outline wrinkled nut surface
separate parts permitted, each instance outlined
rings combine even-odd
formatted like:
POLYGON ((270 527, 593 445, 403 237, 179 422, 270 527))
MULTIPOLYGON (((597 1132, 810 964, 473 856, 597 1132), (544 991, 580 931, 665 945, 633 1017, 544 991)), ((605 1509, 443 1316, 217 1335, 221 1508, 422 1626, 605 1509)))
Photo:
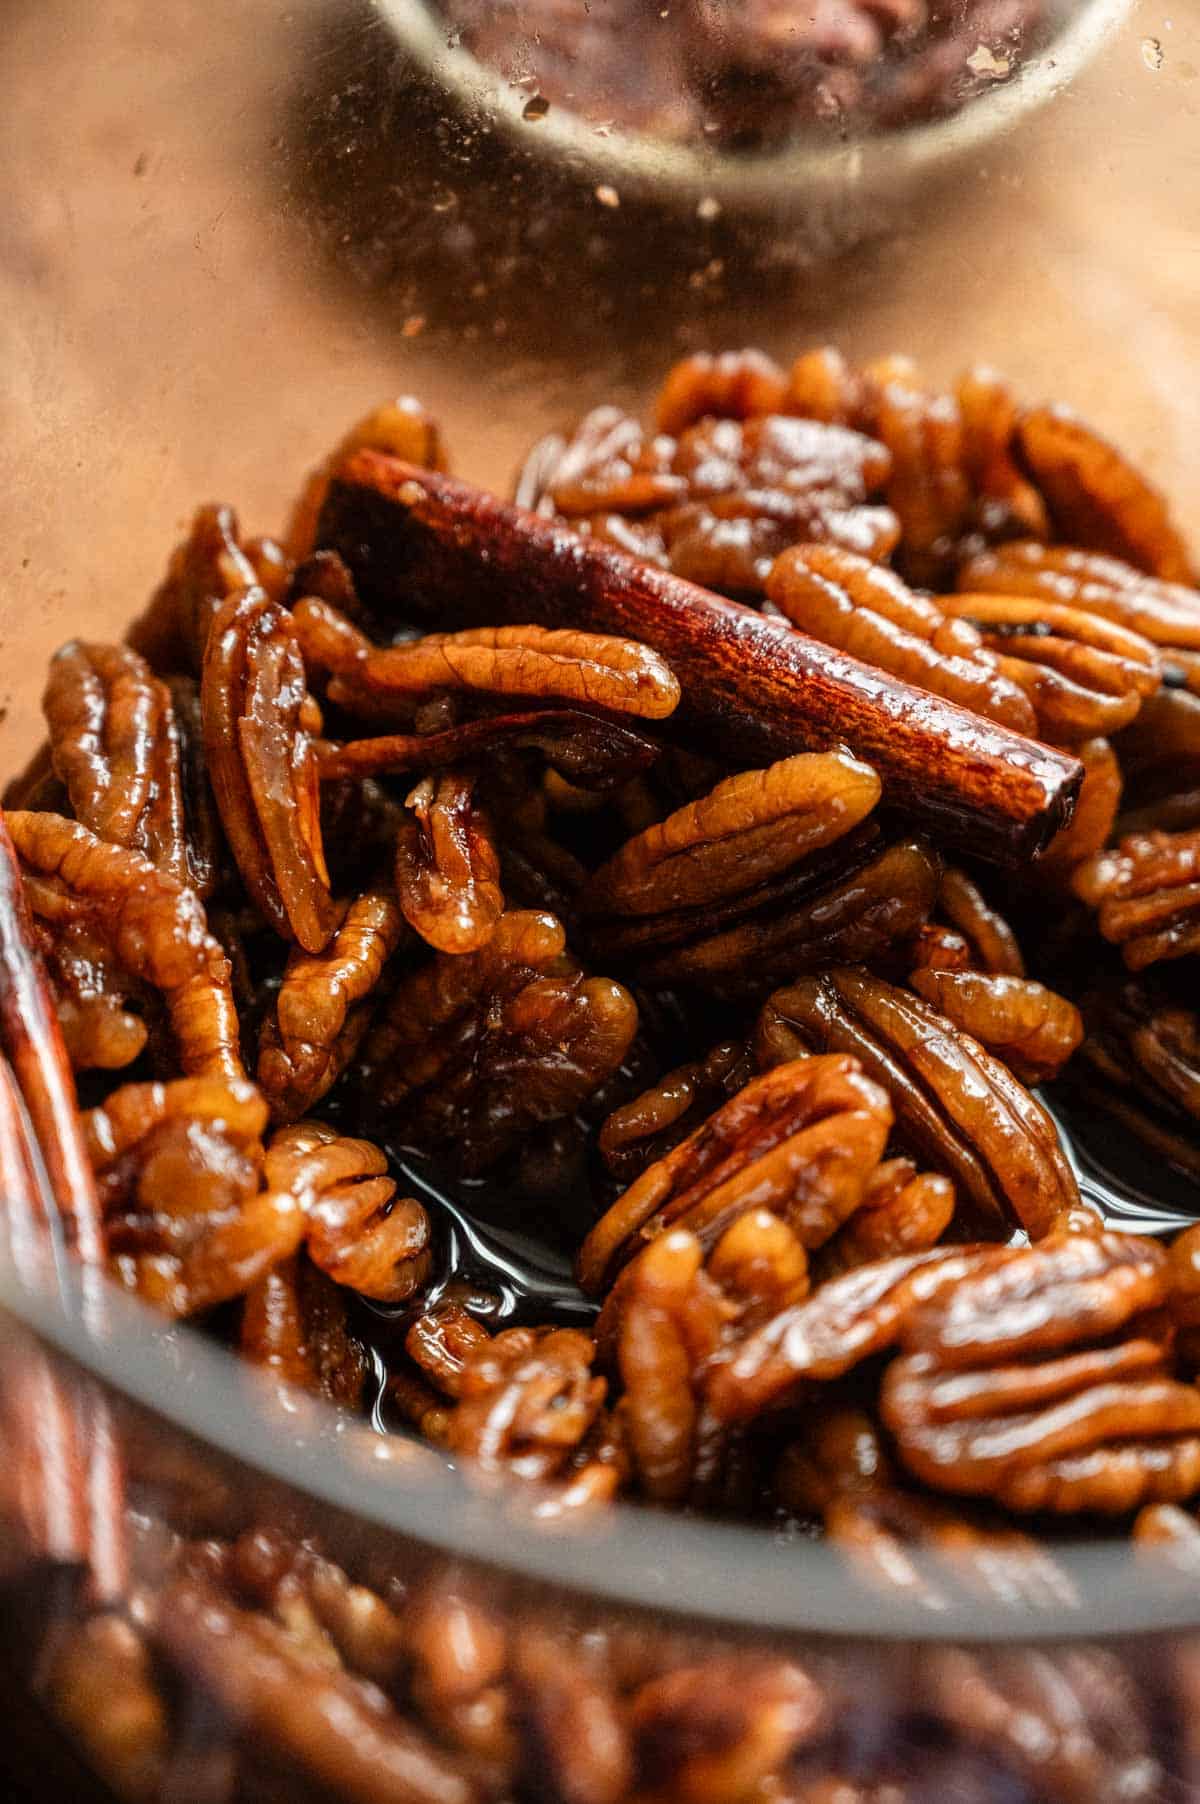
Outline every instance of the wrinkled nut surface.
POLYGON ((361 650, 351 661, 344 653, 329 691, 331 698, 352 709, 361 696, 375 709, 397 697, 402 704, 411 697, 446 692, 502 697, 526 696, 591 706, 654 721, 670 716, 679 702, 679 685, 662 658, 648 647, 612 636, 533 626, 479 628, 451 634, 430 634, 410 643, 389 648, 361 650))
POLYGON ((1005 1221, 1019 1223, 1034 1239, 1049 1231, 1058 1215, 1079 1200, 1076 1182, 1048 1114, 998 1059, 922 1001, 861 970, 838 968, 824 977, 805 979, 770 998, 758 1031, 765 1050, 780 1044, 772 1030, 789 1029, 809 1048, 854 1056, 891 1097, 900 1133, 922 1159, 949 1172, 960 1195, 995 1233, 1005 1221))
POLYGON ((872 811, 882 788, 874 769, 842 752, 824 754, 802 754, 762 770, 745 772, 725 779, 714 791, 631 839, 591 878, 585 903, 590 913, 642 916, 718 902, 756 888, 853 829, 872 811))
POLYGON ((958 572, 958 586, 962 591, 1031 597, 1105 618, 1161 647, 1200 648, 1200 603, 1194 589, 1185 582, 1162 582, 1120 559, 1068 546, 1044 544, 1035 540, 1020 540, 996 546, 969 559, 958 572))
POLYGON ((273 928, 311 953, 320 952, 336 929, 337 910, 330 891, 321 836, 319 794, 304 662, 287 612, 256 589, 233 595, 214 619, 205 655, 201 694, 205 754, 223 826, 249 894, 273 928))
POLYGON ((140 853, 104 844, 80 825, 54 815, 12 811, 6 817, 21 863, 32 913, 54 937, 83 925, 100 935, 115 962, 130 979, 161 992, 184 1071, 190 1075, 243 1076, 238 1023, 232 997, 229 961, 207 928, 204 910, 195 893, 155 869, 140 853))
POLYGON ((396 888, 403 917, 436 951, 464 955, 478 950, 491 938, 505 906, 500 884, 500 862, 491 819, 478 797, 476 778, 469 772, 451 769, 423 779, 406 798, 406 816, 396 840, 396 888))
POLYGON ((1121 946, 1126 964, 1135 972, 1159 961, 1180 958, 1200 950, 1200 829, 1176 834, 1158 832, 1129 836, 1111 851, 1097 853, 1077 869, 1072 882, 1076 895, 1097 911, 1098 926, 1106 939, 1121 946))
POLYGON ((1166 1299, 1169 1267, 1162 1248, 1131 1236, 1068 1234, 1021 1252, 993 1269, 966 1275, 954 1290, 911 1308, 899 1332, 904 1354, 890 1366, 882 1384, 881 1409, 902 1460, 917 1477, 939 1489, 992 1496, 1013 1509, 1122 1512, 1138 1504, 1189 1495, 1200 1478, 1200 1393, 1170 1378, 1166 1346, 1147 1332, 1110 1344, 1111 1333, 1166 1299))
POLYGON ((1111 445, 1064 406, 1055 406, 1025 412, 1016 433, 1021 460, 1045 497, 1058 538, 1074 546, 1109 554, 1167 582, 1188 583, 1193 575, 1187 549, 1161 494, 1111 445))
POLYGON ((827 546, 803 545, 785 553, 774 564, 766 585, 768 597, 792 623, 812 636, 1026 735, 1036 732, 1037 720, 1033 703, 972 626, 948 616, 942 602, 913 593, 897 574, 853 553, 827 546))
POLYGON ((243 1307, 239 1346, 243 1356, 283 1383, 305 1390, 345 1409, 360 1407, 368 1370, 367 1349, 349 1332, 346 1306, 338 1286, 300 1253, 271 1269, 246 1295, 243 1307))
POLYGON ((279 1130, 268 1144, 264 1164, 269 1186, 297 1197, 305 1212, 305 1242, 311 1262, 338 1284, 381 1302, 394 1303, 405 1300, 427 1279, 431 1267, 430 1228, 425 1209, 413 1198, 397 1198, 397 1184, 388 1174, 387 1156, 371 1142, 342 1136, 326 1123, 302 1121, 279 1130))
POLYGON ((960 1029, 1000 1058, 1023 1083, 1035 1085, 1055 1077, 1083 1040, 1083 1022, 1076 1005, 1044 986, 1026 978, 924 968, 913 972, 909 980, 916 993, 960 1029))
POLYGON ((155 677, 146 661, 130 648, 71 641, 52 660, 43 702, 54 767, 65 786, 75 818, 102 840, 143 852, 157 868, 183 885, 190 881, 181 774, 182 753, 169 689, 155 677))
POLYGON ((1114 622, 1086 611, 1025 597, 964 593, 943 598, 942 606, 957 619, 969 622, 995 657, 1000 670, 1023 689, 1034 708, 1039 736, 1055 744, 1069 744, 1121 730, 1135 718, 1145 698, 1157 691, 1163 674, 1153 643, 1114 622))
POLYGON ((355 1055, 370 1021, 369 1000, 404 932, 398 901, 385 889, 371 889, 349 904, 329 945, 315 956, 293 949, 280 986, 273 1015, 264 1022, 259 1043, 257 1078, 278 1120, 292 1120, 307 1112, 325 1095, 355 1055))
POLYGON ((458 956, 442 954, 400 983, 364 1048, 376 1106, 390 1113, 424 1144, 456 1146, 467 1168, 481 1170, 493 1163, 533 1125, 568 1117, 620 1066, 637 1028, 637 1008, 627 990, 607 979, 587 977, 565 951, 565 933, 555 917, 536 911, 512 911, 503 915, 492 937, 479 952, 458 956))
POLYGON ((784 1063, 748 1084, 692 1135, 646 1171, 591 1231, 580 1252, 577 1271, 584 1290, 596 1295, 620 1266, 667 1227, 687 1227, 707 1249, 746 1207, 767 1207, 780 1215, 806 1246, 820 1246, 858 1205, 886 1144, 893 1114, 886 1093, 862 1074, 855 1059, 835 1056, 784 1063))

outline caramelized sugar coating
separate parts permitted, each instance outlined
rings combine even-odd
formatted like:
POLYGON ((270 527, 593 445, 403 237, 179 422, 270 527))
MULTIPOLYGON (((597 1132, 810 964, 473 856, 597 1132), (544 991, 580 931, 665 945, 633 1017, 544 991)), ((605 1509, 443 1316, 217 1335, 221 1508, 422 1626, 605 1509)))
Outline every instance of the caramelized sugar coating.
POLYGON ((1099 928, 1105 939, 1120 945, 1126 964, 1135 972, 1162 960, 1183 958, 1200 950, 1200 829, 1176 834, 1157 832, 1126 837, 1111 851, 1097 853, 1077 870, 1072 883, 1076 892, 1097 914, 1099 928))
MULTIPOLYGON (((901 358, 852 368, 826 348, 782 370, 756 354, 690 358, 667 378, 655 431, 608 409, 530 461, 522 498, 564 524, 547 535, 586 565, 565 526, 594 532, 763 608, 725 614, 829 661, 855 656, 886 718, 902 677, 955 704, 967 743, 1003 725, 1077 753, 1086 777, 1078 811, 1040 862, 1000 879, 967 848, 943 860, 944 822, 919 796, 901 823, 880 773, 837 734, 801 755, 695 736, 671 660, 632 637, 577 630, 530 584, 538 624, 459 623, 460 594, 437 595, 436 632, 360 606, 351 564, 320 544, 323 495, 353 446, 441 466, 433 422, 408 403, 361 424, 318 472, 294 516, 290 556, 218 508, 200 514, 132 648, 72 642, 54 660, 46 695, 49 744, 10 794, 9 828, 63 1037, 94 1105, 80 1117, 113 1278, 172 1317, 200 1316, 259 1368, 264 1408, 333 1402, 340 1446, 375 1465, 442 1458, 559 1528, 622 1497, 823 1534, 859 1582, 935 1611, 970 1598, 1066 1612, 1072 1587, 1045 1544, 1049 1516, 1138 1518, 1138 1542, 1190 1546, 1195 1522, 1163 1513, 1200 1497, 1200 1230, 1171 1246, 1107 1230, 1081 1193, 1052 1116, 1026 1086, 1067 1077, 1178 1171, 1199 1173, 1200 1057, 1194 978, 1200 608, 1179 537, 1153 487, 1089 430, 978 369, 939 393, 901 358), (577 1261, 594 1322, 482 1295, 414 1194, 422 1171, 501 1235, 540 1210, 577 1261)), ((550 1796, 598 1804, 902 1798, 911 1776, 877 1760, 844 1771, 842 1678, 677 1635, 569 1631, 440 1573, 377 1586, 272 1524, 230 1534, 205 1544, 165 1535, 126 1603, 59 1648, 50 1691, 117 1788, 150 1804, 186 1674, 238 1725, 246 1796, 271 1796, 268 1767, 373 1804, 550 1796)), ((937 1724, 938 1777, 1071 1799, 1159 1796, 1142 1692, 1083 1649, 953 1654, 924 1665, 901 1710, 937 1724)), ((38 1204, 37 1151, 10 1071, 0 1153, 22 1208, 38 1204)), ((15 1068, 28 1051, 5 1001, 5 1053, 15 1068)))

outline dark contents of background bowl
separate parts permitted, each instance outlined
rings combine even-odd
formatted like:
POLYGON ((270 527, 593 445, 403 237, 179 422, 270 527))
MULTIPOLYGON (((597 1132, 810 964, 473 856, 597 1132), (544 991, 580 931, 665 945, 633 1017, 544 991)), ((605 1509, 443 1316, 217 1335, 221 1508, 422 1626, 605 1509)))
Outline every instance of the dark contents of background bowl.
POLYGON ((609 0, 589 6, 580 0, 440 0, 440 9, 466 48, 528 94, 527 117, 536 121, 548 106, 561 107, 599 127, 635 130, 670 140, 707 142, 736 150, 776 144, 817 125, 855 130, 892 127, 949 113, 1015 71, 1035 44, 1043 16, 1042 0, 777 0, 679 0, 667 6, 650 0, 609 0))

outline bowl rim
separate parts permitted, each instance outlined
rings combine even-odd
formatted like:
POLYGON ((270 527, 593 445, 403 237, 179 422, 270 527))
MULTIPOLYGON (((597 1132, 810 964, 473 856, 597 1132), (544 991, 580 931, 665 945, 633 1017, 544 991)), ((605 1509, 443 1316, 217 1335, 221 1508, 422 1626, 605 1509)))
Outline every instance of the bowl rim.
POLYGON ((0 1255, 0 1358, 10 1358, 21 1329, 116 1394, 260 1475, 359 1522, 510 1579, 552 1587, 588 1603, 724 1626, 736 1633, 815 1638, 824 1643, 1062 1643, 1200 1629, 1200 1601, 1168 1567, 1138 1558, 1131 1541, 1096 1538, 1054 1548, 1054 1558, 1078 1593, 1077 1606, 1035 1608, 1017 1597, 951 1597, 940 1610, 855 1583, 844 1559, 825 1543, 775 1536, 768 1527, 687 1517, 622 1500, 557 1530, 535 1520, 538 1488, 513 1482, 485 1489, 467 1481, 425 1443, 375 1435, 368 1425, 265 1378, 237 1354, 186 1325, 171 1323, 106 1280, 98 1293, 93 1275, 62 1262, 49 1283, 22 1270, 0 1255), (364 1436, 347 1458, 347 1427, 364 1436))
POLYGON ((1132 8, 1131 0, 1051 0, 1060 19, 1038 51, 1011 76, 946 117, 865 136, 839 144, 794 142, 779 149, 735 154, 616 129, 603 137, 596 126, 563 106, 552 106, 532 130, 522 111, 530 95, 447 36, 448 25, 426 0, 371 0, 375 8, 411 55, 464 108, 492 120, 504 134, 542 152, 554 152, 572 168, 623 193, 759 210, 886 194, 942 163, 983 145, 1069 85, 1132 8))

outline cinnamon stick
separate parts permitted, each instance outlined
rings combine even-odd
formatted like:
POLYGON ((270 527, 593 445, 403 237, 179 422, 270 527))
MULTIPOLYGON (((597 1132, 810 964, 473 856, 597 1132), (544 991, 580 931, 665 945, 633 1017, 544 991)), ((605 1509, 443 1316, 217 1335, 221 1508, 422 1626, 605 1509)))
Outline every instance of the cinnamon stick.
MULTIPOLYGON (((56 1247, 70 1245, 87 1273, 86 1300, 94 1326, 103 1318, 105 1239, 97 1186, 82 1136, 74 1081, 42 961, 35 948, 33 926, 7 824, 0 810, 0 1238, 25 1282, 43 1281, 53 1273, 56 1247)), ((108 1399, 90 1379, 65 1375, 39 1347, 16 1354, 4 1381, 14 1445, 29 1471, 28 1482, 21 1486, 33 1542, 46 1557, 87 1568, 91 1598, 106 1602, 122 1595, 128 1570, 124 1540, 124 1482, 108 1399)))
POLYGON ((671 723, 747 766, 843 742, 875 765, 884 783, 886 800, 950 844, 994 861, 1015 865, 1036 855, 1070 818, 1084 773, 1076 759, 1021 736, 813 640, 786 623, 725 599, 598 541, 589 540, 458 480, 373 451, 360 451, 343 466, 332 483, 319 522, 318 543, 341 554, 367 606, 381 616, 416 616, 437 629, 484 623, 527 623, 617 634, 647 643, 667 659, 683 687, 684 703, 671 723))

